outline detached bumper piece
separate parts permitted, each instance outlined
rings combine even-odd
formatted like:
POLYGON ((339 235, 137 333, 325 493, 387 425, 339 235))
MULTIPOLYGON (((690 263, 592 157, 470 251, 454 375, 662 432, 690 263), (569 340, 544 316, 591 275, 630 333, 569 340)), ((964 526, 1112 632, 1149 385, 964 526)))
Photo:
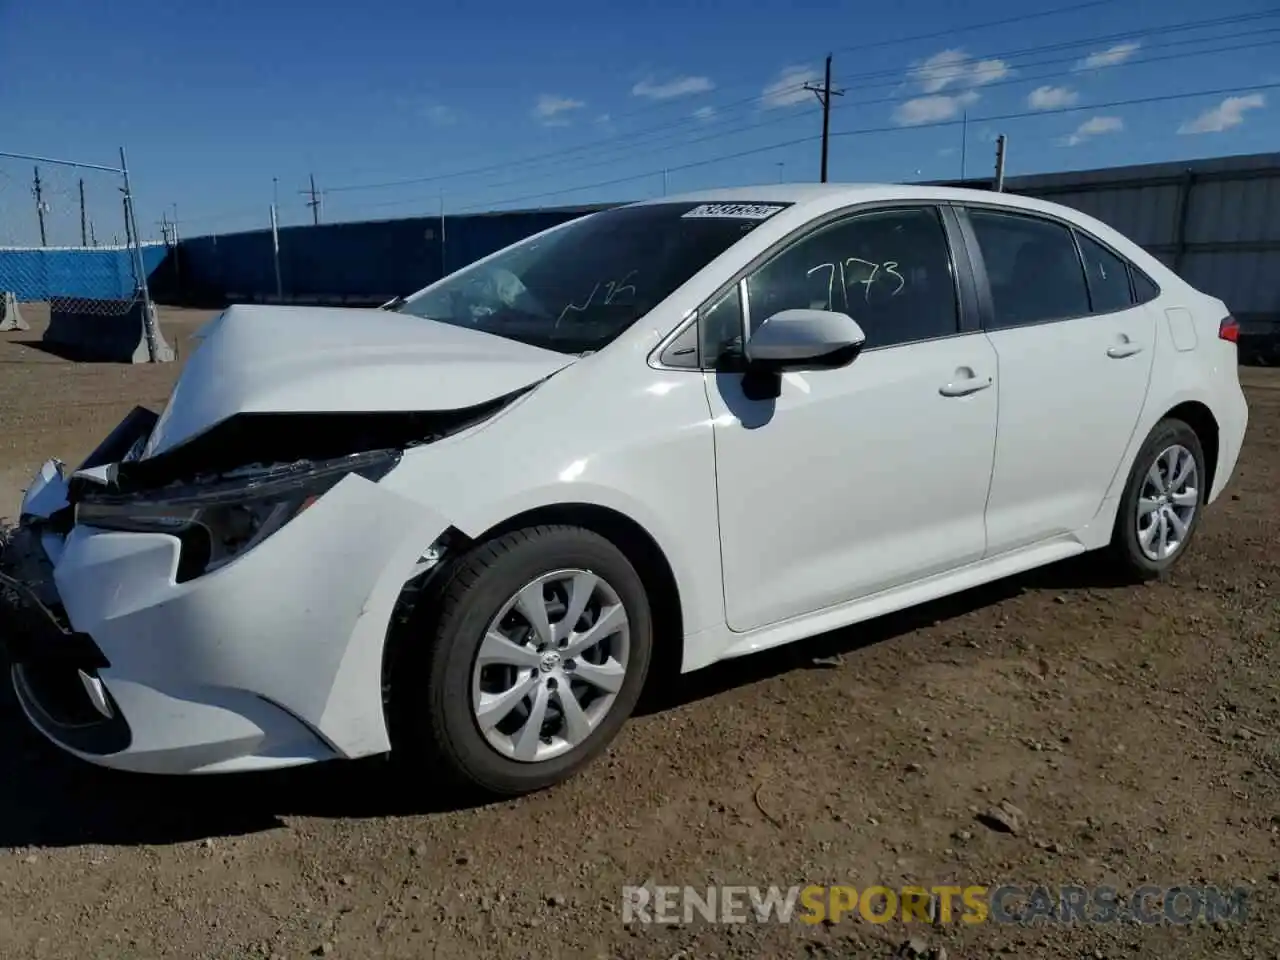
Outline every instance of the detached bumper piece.
POLYGON ((51 566, 32 528, 23 526, 0 554, 0 651, 10 663, 15 693, 29 720, 47 736, 71 750, 88 754, 103 755, 121 752, 131 744, 130 728, 97 672, 110 664, 90 636, 71 629, 56 593, 51 566))

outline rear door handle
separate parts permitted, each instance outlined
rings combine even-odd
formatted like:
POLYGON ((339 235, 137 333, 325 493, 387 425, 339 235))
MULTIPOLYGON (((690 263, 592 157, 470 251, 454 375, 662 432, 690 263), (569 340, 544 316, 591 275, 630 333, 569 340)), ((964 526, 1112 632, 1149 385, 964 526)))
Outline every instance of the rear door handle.
POLYGON ((1132 356, 1142 351, 1143 347, 1139 344, 1133 341, 1126 334, 1120 334, 1118 343, 1107 350, 1107 357, 1114 359, 1120 359, 1132 356))
POLYGON ((946 384, 939 391, 943 397, 963 397, 991 387, 994 379, 990 377, 984 378, 971 377, 966 379, 946 384))
POLYGON ((1111 347, 1107 351, 1107 357, 1114 359, 1120 359, 1132 356, 1142 351, 1142 346, 1135 344, 1125 344, 1127 345, 1111 347))

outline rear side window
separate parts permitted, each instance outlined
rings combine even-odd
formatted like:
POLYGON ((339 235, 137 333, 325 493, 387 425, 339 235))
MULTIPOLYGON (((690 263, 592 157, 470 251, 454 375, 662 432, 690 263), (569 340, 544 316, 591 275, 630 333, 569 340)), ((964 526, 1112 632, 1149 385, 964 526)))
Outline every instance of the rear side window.
POLYGON ((1060 224, 1030 216, 970 209, 968 215, 981 252, 990 284, 994 311, 993 324, 994 328, 1007 328, 1090 314, 1090 301, 1085 276, 1071 231, 1060 224))
POLYGON ((1126 309, 1132 305, 1127 262, 1088 236, 1076 231, 1084 264, 1094 313, 1107 313, 1126 309))
POLYGON ((1144 304, 1157 298, 1161 292, 1157 284, 1144 273, 1136 267, 1131 267, 1136 304, 1144 304))

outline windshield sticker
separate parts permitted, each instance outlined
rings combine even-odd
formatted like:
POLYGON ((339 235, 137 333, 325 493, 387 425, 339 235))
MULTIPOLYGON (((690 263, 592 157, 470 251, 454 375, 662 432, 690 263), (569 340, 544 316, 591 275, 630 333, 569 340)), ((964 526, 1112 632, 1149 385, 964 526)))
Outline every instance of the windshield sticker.
POLYGON ((709 203, 700 205, 682 215, 682 218, 706 218, 764 220, 785 209, 779 205, 732 203, 709 203))

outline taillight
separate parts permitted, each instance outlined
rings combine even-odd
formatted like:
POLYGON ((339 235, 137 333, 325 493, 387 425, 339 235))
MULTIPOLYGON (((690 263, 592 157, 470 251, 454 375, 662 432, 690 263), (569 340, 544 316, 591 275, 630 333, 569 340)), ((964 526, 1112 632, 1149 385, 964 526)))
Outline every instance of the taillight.
POLYGON ((1229 315, 1221 321, 1219 329, 1219 338, 1223 340, 1238 344, 1239 332, 1239 325, 1237 320, 1233 316, 1229 315))

